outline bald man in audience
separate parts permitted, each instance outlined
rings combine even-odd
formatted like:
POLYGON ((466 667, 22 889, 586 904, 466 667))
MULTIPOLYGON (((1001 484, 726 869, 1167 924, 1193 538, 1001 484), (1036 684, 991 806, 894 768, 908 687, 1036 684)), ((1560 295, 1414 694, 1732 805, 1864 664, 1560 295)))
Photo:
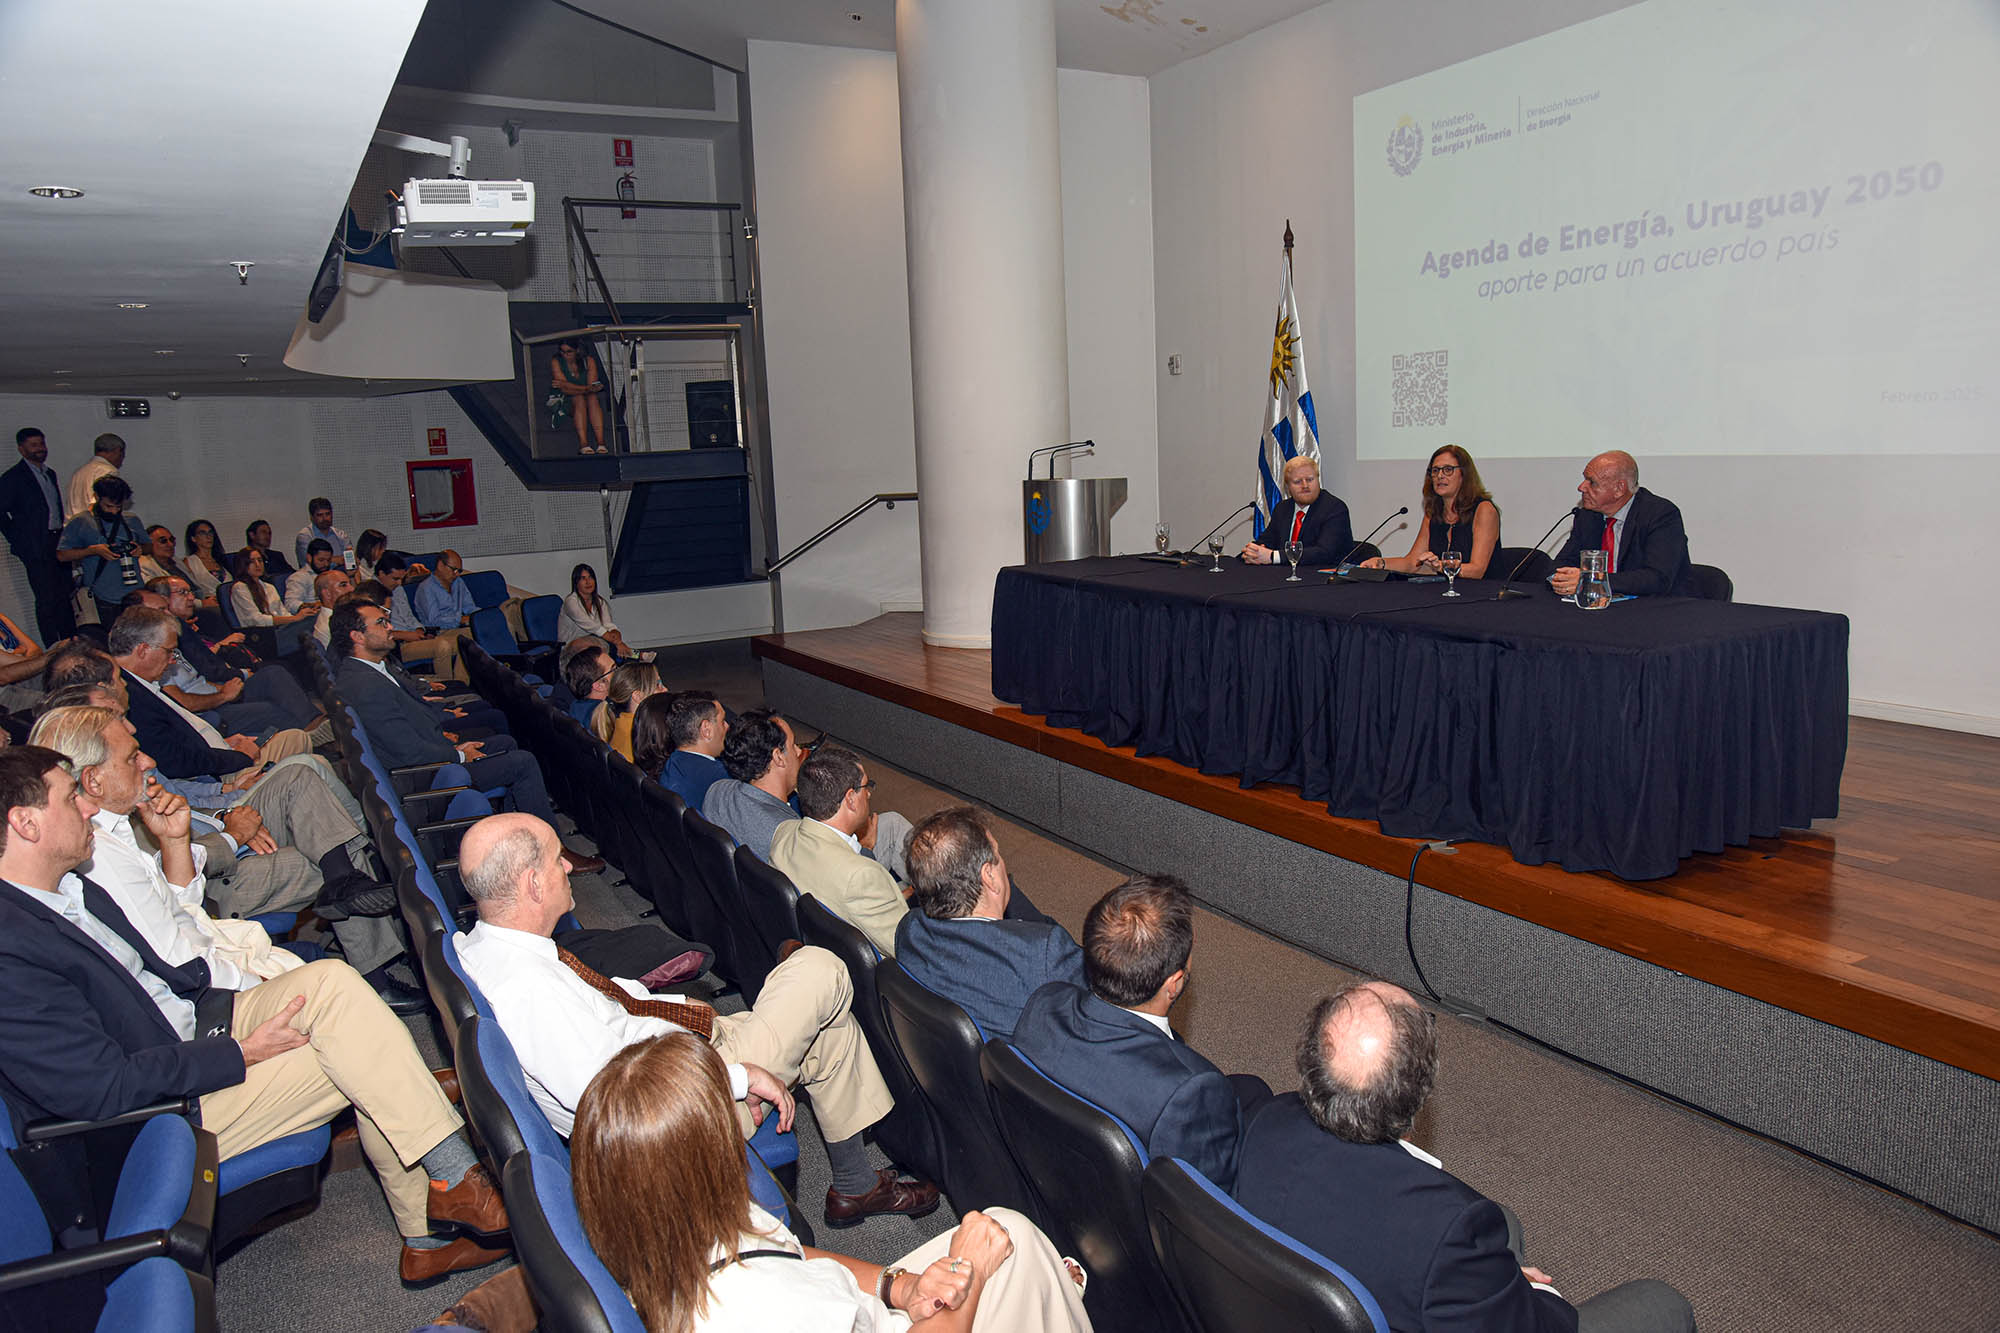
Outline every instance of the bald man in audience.
POLYGON ((459 850, 461 878, 478 905, 479 922, 455 940, 461 961, 515 1047, 533 1097, 559 1133, 568 1135, 584 1088, 613 1055, 635 1042, 678 1029, 704 1036, 725 1060, 747 1139, 767 1109, 790 1128, 795 1081, 810 1090, 833 1173, 824 1211, 829 1226, 845 1227, 882 1213, 924 1216, 939 1203, 936 1186, 868 1167, 860 1135, 894 1106, 860 1028, 849 1011, 853 993, 845 966, 825 949, 801 948, 772 970, 750 1011, 726 1015, 680 996, 653 997, 638 981, 604 978, 549 938, 574 903, 556 834, 545 822, 527 814, 490 816, 467 830, 459 850))
POLYGON ((1303 1090, 1274 1099, 1253 1116, 1244 1138, 1234 1195, 1249 1212, 1349 1270, 1373 1294, 1396 1333, 1693 1333, 1692 1307, 1675 1289, 1655 1280, 1630 1281, 1574 1307, 1560 1295, 1548 1274, 1522 1263, 1518 1219, 1442 1168, 1440 1161, 1403 1139, 1431 1092, 1437 1069, 1436 1018, 1399 987, 1381 981, 1347 985, 1315 1006, 1296 1054, 1303 1090))
POLYGON ((1175 1034, 1166 1016, 1190 983, 1194 903, 1185 885, 1171 876, 1155 874, 1129 879, 1095 903, 1086 918, 1083 945, 1086 988, 1061 980, 1044 985, 1030 996, 1015 1027, 1014 1044, 1049 1078, 1116 1115, 1139 1137, 1150 1157, 1181 1157, 1224 1190, 1235 1181, 1239 1140, 1246 1112, 1270 1100, 1270 1088, 1253 1075, 1226 1076, 1175 1034))

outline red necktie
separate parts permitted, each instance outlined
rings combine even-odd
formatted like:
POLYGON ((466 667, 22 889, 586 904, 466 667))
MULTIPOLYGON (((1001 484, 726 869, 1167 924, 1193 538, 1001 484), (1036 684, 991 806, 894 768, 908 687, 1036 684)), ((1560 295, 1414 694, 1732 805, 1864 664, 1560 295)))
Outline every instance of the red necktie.
POLYGON ((1302 529, 1304 511, 1295 509, 1294 523, 1289 541, 1297 543, 1300 539, 1300 533, 1302 529))
POLYGON ((1616 518, 1606 517, 1602 542, 1602 548, 1606 553, 1606 575, 1616 573, 1616 541, 1614 533, 1616 518))

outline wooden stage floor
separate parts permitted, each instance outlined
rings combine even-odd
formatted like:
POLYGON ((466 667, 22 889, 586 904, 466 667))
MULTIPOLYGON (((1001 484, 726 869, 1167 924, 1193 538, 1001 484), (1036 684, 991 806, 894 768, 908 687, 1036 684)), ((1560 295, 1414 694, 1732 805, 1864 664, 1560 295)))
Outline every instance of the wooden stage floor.
MULTIPOLYGON (((1423 885, 1975 1073, 2000 1080, 2000 740, 1858 718, 1852 721, 1839 819, 1718 855, 1696 855, 1671 878, 1642 882, 1519 864, 1500 846, 1463 842, 1454 856, 1426 856, 1417 869, 1423 885)), ((1416 842, 1382 835, 1372 822, 1332 817, 1285 785, 1242 790, 1233 778, 1205 776, 1163 758, 1145 758, 1041 721, 993 698, 988 652, 925 646, 917 613, 899 613, 843 629, 768 635, 754 640, 755 655, 1398 877, 1407 873, 1416 842)))

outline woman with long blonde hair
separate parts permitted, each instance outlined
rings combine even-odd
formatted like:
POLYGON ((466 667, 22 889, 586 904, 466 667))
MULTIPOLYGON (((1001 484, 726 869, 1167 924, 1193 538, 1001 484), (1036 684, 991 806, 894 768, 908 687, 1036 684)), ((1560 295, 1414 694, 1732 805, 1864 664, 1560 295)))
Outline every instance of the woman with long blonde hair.
POLYGON ((628 761, 633 759, 632 728, 637 709, 645 699, 665 690, 657 668, 650 662, 631 660, 619 664, 609 674, 606 696, 591 716, 591 727, 594 734, 628 761))
POLYGON ((965 1213, 960 1224, 887 1268, 803 1245, 749 1197, 742 1137, 731 1104, 728 1074, 714 1048, 689 1033, 677 1031, 627 1046, 603 1066, 578 1103, 571 1147, 577 1209, 592 1245, 633 1303, 649 1333, 764 1333, 780 1327, 795 1333, 896 1333, 921 1320, 927 1333, 1016 1330, 1076 1333, 1090 1329, 1076 1282, 1045 1236, 1026 1218, 1007 1209, 965 1213))

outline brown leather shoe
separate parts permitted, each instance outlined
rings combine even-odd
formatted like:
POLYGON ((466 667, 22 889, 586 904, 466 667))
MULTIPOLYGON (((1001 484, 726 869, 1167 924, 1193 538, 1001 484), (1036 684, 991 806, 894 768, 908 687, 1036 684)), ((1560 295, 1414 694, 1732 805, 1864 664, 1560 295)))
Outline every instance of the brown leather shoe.
POLYGON ((483 1166, 475 1165, 470 1168, 457 1186, 447 1189, 438 1182, 432 1181, 427 1206, 428 1217, 434 1223, 443 1223, 487 1235, 503 1234, 508 1230, 508 1221, 503 1201, 491 1178, 483 1166))
POLYGON ((935 1210, 939 1203, 939 1190, 931 1182, 899 1179, 892 1168, 878 1169, 876 1187, 864 1195, 846 1195, 829 1188, 825 1208, 825 1220, 828 1226, 841 1229, 857 1225, 872 1216, 888 1214, 922 1217, 935 1210))
POLYGON ((516 1265, 486 1280, 465 1295, 453 1306, 436 1317, 433 1323, 476 1330, 480 1333, 535 1333, 540 1317, 526 1283, 523 1269, 516 1265))
POLYGON ((462 1092, 455 1068, 449 1067, 431 1071, 446 1099, 455 1106, 462 1104, 462 1092))
POLYGON ((511 1252, 508 1248, 488 1248, 467 1237, 459 1237, 440 1247, 430 1248, 416 1248, 406 1243, 403 1247, 399 1265, 399 1275, 404 1285, 416 1288, 430 1286, 452 1273, 482 1267, 509 1256, 511 1252))
POLYGON ((602 857, 590 855, 565 847, 562 853, 562 858, 566 864, 568 875, 596 873, 604 869, 606 864, 602 857))

